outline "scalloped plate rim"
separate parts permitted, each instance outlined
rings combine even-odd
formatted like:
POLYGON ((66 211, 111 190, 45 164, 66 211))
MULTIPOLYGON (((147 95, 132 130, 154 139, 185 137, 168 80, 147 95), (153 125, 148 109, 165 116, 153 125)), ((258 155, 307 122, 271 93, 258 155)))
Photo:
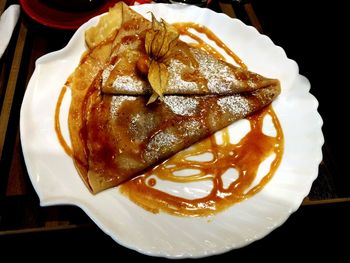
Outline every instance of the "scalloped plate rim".
MULTIPOLYGON (((26 132, 26 117, 31 114, 25 111, 30 106, 30 101, 34 95, 34 90, 40 69, 47 63, 54 61, 63 54, 69 53, 79 39, 79 35, 87 26, 97 22, 97 17, 93 18, 79 28, 65 48, 46 55, 40 58, 36 61, 36 68, 30 81, 27 88, 21 109, 20 126, 22 147, 25 160, 32 183, 39 196, 41 205, 66 204, 73 204, 78 206, 87 213, 103 231, 112 237, 115 241, 124 246, 135 250, 144 254, 172 258, 178 258, 191 257, 195 258, 218 254, 247 245, 266 236, 274 229, 280 226, 287 220, 290 215, 298 209, 303 199, 309 192, 313 181, 317 178, 318 170, 318 166, 322 159, 322 155, 321 148, 324 141, 321 129, 322 124, 322 120, 317 111, 317 107, 318 103, 315 97, 308 92, 310 85, 307 79, 298 73, 297 63, 287 57, 283 48, 275 46, 271 40, 265 36, 258 33, 255 28, 246 25, 238 19, 232 19, 223 14, 217 14, 210 10, 201 10, 205 13, 220 17, 228 21, 234 21, 242 27, 247 28, 254 33, 258 39, 261 35, 271 45, 282 54, 287 62, 294 65, 296 72, 294 79, 291 84, 292 86, 299 82, 307 82, 308 89, 303 91, 304 95, 313 103, 314 116, 318 121, 317 125, 318 140, 315 144, 318 151, 317 157, 314 157, 313 164, 313 171, 309 173, 308 181, 306 185, 302 190, 298 192, 298 196, 294 200, 293 206, 289 207, 288 212, 280 215, 279 220, 271 225, 269 229, 261 229, 262 233, 259 233, 237 246, 232 245, 214 249, 208 249, 200 251, 196 253, 185 252, 181 253, 173 253, 166 251, 149 250, 135 246, 123 240, 110 229, 107 224, 102 222, 92 209, 76 196, 66 197, 68 196, 50 198, 46 197, 39 185, 37 175, 30 156, 30 151, 28 151, 28 135, 26 132)), ((188 8, 194 8, 198 11, 197 7, 187 7, 171 5, 157 4, 157 6, 151 4, 147 5, 137 6, 132 8, 138 11, 156 8, 160 10, 171 8, 179 9, 188 8)), ((278 105, 279 101, 275 101, 273 105, 278 105)), ((286 92, 293 92, 293 89, 286 92)))

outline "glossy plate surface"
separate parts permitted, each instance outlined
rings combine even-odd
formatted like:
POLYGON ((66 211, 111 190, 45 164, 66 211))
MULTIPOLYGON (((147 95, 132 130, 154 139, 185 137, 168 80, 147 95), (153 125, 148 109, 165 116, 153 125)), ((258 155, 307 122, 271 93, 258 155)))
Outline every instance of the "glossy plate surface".
MULTIPOLYGON (((38 59, 34 73, 28 85, 22 106, 20 126, 23 151, 30 178, 43 206, 61 204, 73 204, 82 208, 98 226, 120 244, 148 255, 176 258, 193 257, 202 257, 221 253, 244 246, 263 237, 280 225, 299 207, 303 199, 308 193, 318 173, 318 166, 322 158, 321 148, 324 140, 321 129, 322 120, 317 111, 318 101, 309 93, 310 85, 309 81, 298 73, 298 65, 293 61, 288 59, 283 49, 277 46, 267 37, 258 33, 253 27, 247 26, 240 21, 212 11, 191 6, 154 4, 132 7, 138 12, 149 18, 149 11, 171 23, 190 21, 205 25, 230 47, 247 65, 249 69, 266 76, 280 79, 282 86, 282 93, 272 104, 281 123, 285 138, 285 150, 281 164, 274 176, 261 192, 249 199, 235 205, 223 212, 209 218, 195 218, 177 217, 162 213, 152 214, 137 206, 121 194, 115 187, 94 196, 90 194, 78 175, 71 159, 64 152, 57 139, 54 128, 54 114, 56 102, 62 86, 78 64, 81 55, 85 49, 84 42, 84 31, 98 21, 97 17, 80 27, 66 47, 59 51, 48 54, 38 59)), ((62 103, 61 120, 64 136, 69 140, 67 125, 67 117, 70 99, 68 94, 62 103)), ((241 121, 233 124, 231 131, 239 129, 243 125, 241 121)), ((191 185, 193 192, 202 185, 191 185)), ((166 189, 172 190, 169 184, 166 189)))

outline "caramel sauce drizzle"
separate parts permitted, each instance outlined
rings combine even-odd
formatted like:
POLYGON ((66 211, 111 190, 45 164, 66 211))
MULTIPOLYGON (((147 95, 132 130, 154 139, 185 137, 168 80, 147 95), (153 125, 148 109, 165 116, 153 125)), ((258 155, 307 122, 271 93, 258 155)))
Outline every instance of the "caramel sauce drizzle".
MULTIPOLYGON (((129 197, 129 199, 150 212, 157 213, 161 211, 178 216, 189 216, 193 217, 213 215, 230 207, 234 204, 250 197, 259 192, 272 177, 281 162, 283 150, 283 132, 277 117, 271 105, 261 111, 248 118, 251 130, 236 144, 231 144, 228 128, 222 130, 223 144, 217 144, 214 135, 192 146, 188 149, 179 152, 169 159, 154 167, 144 174, 124 183, 120 188, 121 192, 129 197), (213 186, 211 191, 206 197, 195 199, 188 199, 170 194, 156 189, 157 182, 156 178, 177 183, 192 183, 210 179, 213 186), (252 186, 260 165, 271 154, 275 155, 270 165, 270 169, 256 185, 252 186), (230 167, 238 171, 238 178, 225 189, 222 176, 230 167), (270 115, 276 132, 276 137, 267 136, 263 132, 263 122, 266 115, 270 115), (189 160, 190 157, 201 155, 209 152, 214 157, 209 161, 204 162, 189 160), (175 173, 185 169, 193 169, 199 172, 188 176, 176 176, 175 173)), ((218 59, 224 60, 223 56, 216 50, 199 37, 188 30, 192 29, 204 34, 226 52, 241 67, 247 70, 247 67, 237 55, 233 52, 214 34, 206 27, 193 23, 176 23, 174 25, 182 35, 187 35, 197 42, 194 46, 214 55, 218 59)))
POLYGON ((208 216, 219 212, 259 192, 270 179, 275 172, 280 163, 283 150, 283 133, 277 117, 271 106, 248 118, 252 129, 236 144, 231 144, 229 132, 227 128, 222 131, 223 143, 218 145, 214 135, 198 143, 186 150, 180 152, 144 174, 133 179, 127 182, 121 186, 121 191, 125 194, 133 201, 144 208, 155 213, 162 211, 172 214, 182 216, 208 216), (179 183, 191 183, 206 180, 211 180, 213 186, 211 191, 206 197, 195 199, 188 199, 172 195, 154 188, 156 185, 156 178, 179 183), (257 174, 260 164, 272 154, 276 155, 271 163, 269 172, 265 174, 259 183, 252 187, 251 186, 257 174), (266 115, 270 115, 274 126, 278 134, 274 137, 266 135, 262 132, 263 120, 266 115), (238 173, 238 178, 225 189, 222 176, 230 168, 235 169, 238 173), (197 156, 205 153, 210 153, 213 158, 209 161, 199 161, 189 160, 189 157, 197 156), (194 169, 198 171, 196 174, 187 176, 176 176, 175 173, 185 169, 194 169))
POLYGON ((182 23, 174 23, 173 26, 175 26, 181 35, 186 35, 188 36, 197 42, 199 47, 205 51, 214 55, 218 59, 225 60, 222 54, 209 45, 205 41, 195 34, 188 30, 193 29, 199 33, 206 35, 208 39, 214 42, 219 47, 224 50, 226 54, 230 56, 238 65, 244 69, 247 69, 247 67, 239 57, 224 43, 210 30, 206 27, 202 25, 191 22, 186 22, 182 23))
MULTIPOLYGON (((261 190, 271 178, 281 162, 284 144, 282 128, 271 105, 248 118, 251 130, 236 144, 231 144, 228 128, 222 129, 222 137, 223 143, 218 144, 214 135, 192 146, 188 149, 179 152, 169 159, 151 169, 145 173, 121 185, 120 190, 134 202, 145 209, 154 213, 161 211, 180 216, 207 216, 215 214, 226 209, 234 204, 252 196, 261 190), (156 178, 172 182, 183 183, 197 182, 208 180, 212 182, 213 187, 207 196, 196 199, 189 199, 178 197, 156 189, 157 183, 156 178), (275 154, 269 170, 255 186, 251 186, 257 174, 260 165, 270 154, 275 154), (266 135, 262 132, 264 117, 270 114, 276 133, 274 137, 266 135), (222 176, 230 167, 238 171, 238 177, 225 189, 222 176), (211 161, 195 161, 189 157, 197 156, 209 152, 212 156, 211 161), (174 173, 185 169, 195 169, 198 173, 188 176, 178 176, 174 173)), ((247 70, 247 67, 237 55, 233 52, 216 36, 204 26, 193 23, 176 23, 174 25, 182 35, 186 35, 198 42, 194 45, 221 59, 225 59, 222 55, 199 37, 188 30, 192 29, 204 34, 226 52, 241 67, 247 70)), ((62 101, 67 89, 66 84, 60 92, 55 111, 55 129, 58 140, 66 153, 72 157, 72 150, 63 137, 59 119, 62 101)))
POLYGON ((65 94, 67 90, 67 86, 65 85, 64 85, 61 90, 56 104, 55 113, 55 129, 58 140, 65 152, 68 156, 72 157, 73 153, 73 151, 64 138, 61 130, 60 121, 60 115, 61 105, 65 94))

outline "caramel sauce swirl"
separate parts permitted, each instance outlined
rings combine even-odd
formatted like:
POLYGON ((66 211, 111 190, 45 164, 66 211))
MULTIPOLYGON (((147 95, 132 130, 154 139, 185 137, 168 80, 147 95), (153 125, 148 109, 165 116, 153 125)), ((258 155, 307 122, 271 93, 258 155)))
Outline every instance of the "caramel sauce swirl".
POLYGON ((248 118, 250 123, 251 129, 237 144, 231 144, 230 139, 229 132, 226 127, 222 132, 223 144, 218 144, 215 139, 214 135, 198 143, 186 150, 180 152, 144 174, 133 179, 127 182, 121 186, 121 191, 129 197, 134 202, 148 210, 155 213, 162 211, 172 214, 182 216, 208 216, 219 212, 253 195, 262 189, 275 172, 281 160, 283 151, 283 134, 280 124, 276 115, 271 107, 267 107, 266 109, 248 118), (213 186, 211 191, 206 197, 195 199, 188 199, 172 195, 161 191, 155 188, 156 184, 156 178, 172 182, 191 183, 206 180, 210 180, 213 186), (256 185, 252 186, 260 165, 270 154, 274 154, 274 158, 270 165, 270 169, 256 185), (270 115, 277 135, 273 137, 266 135, 262 132, 263 120, 266 115, 270 115), (235 180, 225 189, 222 176, 230 168, 235 169, 238 173, 238 178, 235 180), (210 161, 196 161, 188 158, 206 153, 210 153, 213 157, 210 161), (195 175, 183 176, 176 176, 175 173, 185 169, 194 169, 198 171, 195 175))

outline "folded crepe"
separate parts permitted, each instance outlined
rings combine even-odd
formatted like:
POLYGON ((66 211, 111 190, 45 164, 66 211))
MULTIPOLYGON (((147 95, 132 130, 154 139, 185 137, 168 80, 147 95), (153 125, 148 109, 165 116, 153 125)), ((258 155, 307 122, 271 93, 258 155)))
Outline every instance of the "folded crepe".
POLYGON ((83 57, 79 66, 69 79, 72 90, 72 99, 69 116, 69 127, 72 144, 74 161, 81 177, 91 192, 95 193, 120 184, 132 178, 170 156, 240 119, 244 118, 271 103, 280 92, 279 80, 270 79, 220 60, 209 54, 180 40, 177 30, 163 21, 159 22, 154 19, 149 21, 120 2, 97 25, 86 32, 86 39, 89 49, 83 57))

